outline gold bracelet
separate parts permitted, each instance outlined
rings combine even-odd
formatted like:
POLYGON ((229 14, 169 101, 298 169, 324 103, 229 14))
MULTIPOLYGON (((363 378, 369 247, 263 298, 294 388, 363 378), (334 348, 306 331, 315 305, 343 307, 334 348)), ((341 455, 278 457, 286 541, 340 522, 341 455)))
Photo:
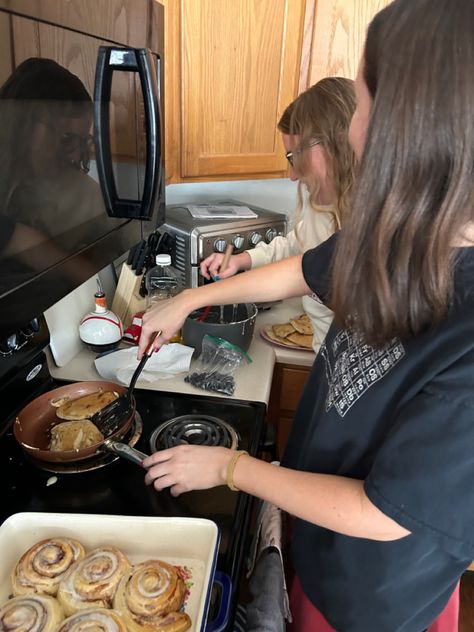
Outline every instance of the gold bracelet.
POLYGON ((244 450, 239 450, 241 451, 236 451, 229 461, 227 468, 227 473, 226 478, 227 486, 233 491, 241 491, 235 485, 233 481, 233 476, 234 472, 237 462, 241 456, 246 455, 248 456, 248 452, 244 450))

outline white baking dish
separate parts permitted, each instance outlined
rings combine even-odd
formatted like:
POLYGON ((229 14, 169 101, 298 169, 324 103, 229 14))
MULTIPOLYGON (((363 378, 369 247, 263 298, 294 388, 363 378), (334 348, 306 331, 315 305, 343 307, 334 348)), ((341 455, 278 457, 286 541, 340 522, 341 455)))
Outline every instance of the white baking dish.
POLYGON ((209 520, 196 518, 174 518, 79 514, 41 513, 15 513, 0 526, 0 602, 4 601, 11 595, 10 573, 20 556, 31 546, 42 539, 61 536, 77 538, 88 549, 107 544, 115 545, 127 555, 132 563, 154 558, 185 566, 190 570, 192 584, 185 609, 192 622, 191 632, 204 631, 217 558, 219 539, 217 524, 209 520))

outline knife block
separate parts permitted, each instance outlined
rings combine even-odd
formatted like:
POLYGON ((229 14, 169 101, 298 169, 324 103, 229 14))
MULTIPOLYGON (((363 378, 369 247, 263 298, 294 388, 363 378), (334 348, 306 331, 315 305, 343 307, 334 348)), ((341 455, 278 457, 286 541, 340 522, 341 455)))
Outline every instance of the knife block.
POLYGON ((137 276, 128 264, 123 263, 120 274, 112 305, 112 311, 119 316, 122 321, 124 329, 130 326, 134 315, 138 312, 146 310, 147 306, 146 298, 140 297, 139 292, 142 279, 142 275, 137 276))

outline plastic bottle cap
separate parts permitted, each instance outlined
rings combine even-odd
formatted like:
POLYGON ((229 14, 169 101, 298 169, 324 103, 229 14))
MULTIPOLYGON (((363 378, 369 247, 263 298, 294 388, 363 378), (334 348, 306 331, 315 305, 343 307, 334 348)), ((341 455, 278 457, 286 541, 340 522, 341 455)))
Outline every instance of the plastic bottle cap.
POLYGON ((171 256, 168 254, 160 254, 156 255, 156 264, 158 265, 162 265, 166 266, 167 265, 171 265, 171 256))

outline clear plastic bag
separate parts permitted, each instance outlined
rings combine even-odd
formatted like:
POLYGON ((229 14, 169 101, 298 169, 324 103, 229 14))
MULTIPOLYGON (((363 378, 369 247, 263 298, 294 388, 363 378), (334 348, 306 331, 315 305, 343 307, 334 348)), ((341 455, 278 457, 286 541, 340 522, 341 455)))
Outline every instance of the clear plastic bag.
POLYGON ((189 373, 185 378, 185 381, 198 388, 231 396, 235 393, 235 371, 242 363, 249 364, 253 361, 248 354, 239 347, 221 338, 207 334, 203 337, 202 344, 202 351, 197 362, 189 373))

